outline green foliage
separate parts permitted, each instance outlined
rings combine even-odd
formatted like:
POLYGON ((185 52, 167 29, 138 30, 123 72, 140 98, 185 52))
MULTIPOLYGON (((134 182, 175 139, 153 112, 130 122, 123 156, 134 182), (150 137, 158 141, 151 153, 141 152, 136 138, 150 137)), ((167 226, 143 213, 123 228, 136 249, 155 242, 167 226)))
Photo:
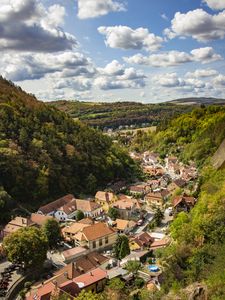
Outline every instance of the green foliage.
POLYGON ((0 214, 0 224, 3 223, 7 223, 10 219, 10 213, 14 205, 14 202, 10 195, 6 192, 2 186, 0 186, 0 210, 3 212, 3 211, 5 212, 0 214))
POLYGON ((114 278, 110 280, 108 286, 111 290, 116 291, 122 291, 125 287, 125 283, 119 278, 114 278))
POLYGON ((79 221, 83 219, 84 217, 84 213, 82 211, 78 210, 76 213, 76 217, 75 215, 76 221, 79 221))
POLYGON ((137 288, 142 288, 144 286, 145 282, 142 278, 137 277, 137 279, 136 277, 134 283, 137 288))
POLYGON ((11 234, 4 238, 3 242, 3 246, 6 252, 9 261, 22 264, 26 268, 36 269, 41 266, 46 258, 46 256, 48 245, 48 241, 46 235, 39 229, 35 227, 26 227, 28 228, 23 228, 11 234))
POLYGON ((54 108, 36 100, 33 95, 28 95, 19 88, 8 82, 0 79, 0 171, 0 183, 11 196, 19 202, 36 209, 46 201, 53 200, 65 194, 71 193, 79 197, 79 194, 88 192, 95 193, 98 188, 102 188, 109 182, 121 179, 129 180, 136 176, 136 172, 139 170, 136 164, 129 156, 126 150, 122 148, 118 145, 114 145, 111 139, 100 132, 74 120, 66 114, 54 108))
POLYGON ((90 291, 86 292, 85 290, 82 290, 80 294, 74 299, 79 300, 104 300, 102 295, 101 294, 97 294, 93 293, 90 291))
POLYGON ((144 104, 132 102, 124 102, 102 103, 93 103, 74 101, 59 101, 55 102, 51 102, 50 105, 53 105, 59 109, 68 113, 74 118, 78 118, 87 124, 91 126, 101 128, 99 129, 110 128, 116 129, 120 126, 130 125, 135 126, 141 126, 144 124, 150 126, 154 126, 159 124, 163 125, 163 120, 168 120, 179 114, 190 111, 193 108, 189 105, 175 105, 170 103, 154 104, 144 104))
POLYGON ((172 245, 165 249, 157 252, 157 256, 162 262, 160 263, 164 266, 165 282, 163 286, 164 291, 167 292, 174 286, 184 286, 190 283, 203 280, 207 283, 210 295, 216 299, 223 299, 225 296, 224 283, 224 266, 225 228, 225 221, 224 217, 225 213, 225 170, 216 171, 209 167, 205 167, 202 171, 202 183, 198 200, 195 206, 188 215, 183 212, 179 213, 173 222, 170 227, 171 234, 175 241, 172 245))
POLYGON ((141 263, 138 261, 128 261, 125 267, 126 269, 129 273, 134 273, 132 274, 137 275, 137 273, 140 269, 141 267, 141 263))
POLYGON ((117 238, 114 248, 115 257, 120 260, 124 258, 125 257, 130 254, 129 240, 127 236, 125 235, 119 235, 117 238))
POLYGON ((113 220, 116 220, 118 218, 119 214, 119 213, 118 209, 114 208, 115 207, 110 207, 108 212, 108 216, 113 220))
POLYGON ((52 249, 56 248, 57 247, 57 243, 61 240, 61 229, 59 223, 54 219, 50 219, 46 221, 42 229, 48 240, 49 248, 52 249))

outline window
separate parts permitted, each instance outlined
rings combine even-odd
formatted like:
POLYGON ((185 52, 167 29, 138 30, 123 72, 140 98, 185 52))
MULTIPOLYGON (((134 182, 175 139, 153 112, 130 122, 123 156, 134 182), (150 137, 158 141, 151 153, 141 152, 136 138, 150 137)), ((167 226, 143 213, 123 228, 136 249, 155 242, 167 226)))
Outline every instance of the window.
POLYGON ((108 244, 108 237, 105 237, 105 244, 108 244))
POLYGON ((94 249, 95 247, 96 249, 96 241, 93 241, 93 245, 92 243, 94 249))
POLYGON ((99 246, 102 246, 102 239, 100 239, 99 242, 99 246))

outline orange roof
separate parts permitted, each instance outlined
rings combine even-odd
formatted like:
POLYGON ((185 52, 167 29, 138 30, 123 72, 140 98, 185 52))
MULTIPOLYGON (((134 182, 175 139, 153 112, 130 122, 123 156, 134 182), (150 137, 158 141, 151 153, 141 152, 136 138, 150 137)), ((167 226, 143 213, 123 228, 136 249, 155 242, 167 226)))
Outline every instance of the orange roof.
POLYGON ((193 197, 189 196, 178 196, 174 198, 173 201, 173 206, 175 207, 183 201, 184 202, 188 205, 190 205, 194 206, 194 205, 196 201, 197 200, 193 197))
POLYGON ((165 238, 157 241, 156 239, 153 243, 152 242, 150 249, 154 249, 164 247, 168 245, 170 241, 169 238, 165 238))
POLYGON ((91 218, 85 218, 77 222, 79 223, 91 225, 95 223, 94 222, 91 218))
POLYGON ((96 199, 102 201, 109 202, 113 200, 114 196, 114 194, 110 192, 108 192, 98 191, 95 196, 96 199))
POLYGON ((116 219, 116 226, 118 230, 123 230, 134 227, 136 224, 135 222, 131 220, 132 221, 120 219, 116 219))
POLYGON ((30 220, 34 223, 40 226, 42 226, 47 220, 52 219, 54 218, 51 216, 47 216, 36 213, 32 213, 31 216, 30 220))
POLYGON ((33 292, 33 293, 26 297, 26 300, 33 300, 38 299, 36 300, 43 299, 48 299, 50 300, 51 294, 55 289, 57 287, 51 282, 49 282, 43 285, 44 286, 39 287, 37 291, 33 292))
POLYGON ((114 230, 111 228, 110 228, 104 223, 99 222, 99 223, 94 224, 90 226, 86 227, 83 229, 83 233, 86 239, 91 241, 114 233, 114 230))
POLYGON ((74 282, 81 288, 82 288, 86 287, 107 277, 107 272, 99 268, 97 268, 85 274, 79 276, 73 279, 74 282))
POLYGON ((86 200, 76 199, 76 204, 77 210, 80 210, 84 212, 91 212, 101 207, 102 206, 97 203, 92 201, 86 200))
POLYGON ((58 209, 64 205, 70 202, 74 199, 74 196, 71 194, 69 194, 65 196, 56 200, 45 205, 39 208, 39 212, 40 210, 43 214, 47 214, 58 209))
POLYGON ((67 226, 62 229, 62 233, 75 234, 81 231, 86 227, 91 226, 88 224, 84 224, 76 222, 72 223, 71 225, 67 226))
POLYGON ((66 258, 68 258, 72 256, 79 255, 79 254, 81 255, 87 252, 87 249, 83 247, 75 247, 70 249, 69 249, 62 252, 62 255, 66 258))
POLYGON ((3 231, 4 231, 4 234, 9 234, 15 232, 20 229, 31 225, 33 224, 31 220, 27 218, 21 217, 16 217, 8 223, 5 227, 3 231))
POLYGON ((136 208, 140 208, 140 206, 139 202, 135 199, 127 198, 128 199, 119 200, 114 203, 113 206, 120 209, 131 209, 135 207, 136 208))

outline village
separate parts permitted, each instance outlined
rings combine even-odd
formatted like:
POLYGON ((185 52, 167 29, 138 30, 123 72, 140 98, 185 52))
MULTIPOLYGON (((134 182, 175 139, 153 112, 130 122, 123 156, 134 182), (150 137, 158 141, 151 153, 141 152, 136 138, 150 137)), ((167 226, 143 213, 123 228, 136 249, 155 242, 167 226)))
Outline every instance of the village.
MULTIPOLYGON (((173 242, 169 232, 169 225, 176 214, 182 211, 189 212, 194 206, 197 200, 194 196, 198 186, 198 172, 194 164, 185 165, 179 161, 177 157, 171 156, 161 159, 157 153, 147 152, 140 154, 132 152, 130 156, 135 160, 139 161, 145 175, 142 183, 138 181, 130 185, 121 181, 109 186, 105 190, 97 192, 93 198, 77 199, 74 195, 70 194, 64 196, 39 208, 37 212, 32 214, 28 217, 17 216, 4 227, 1 233, 1 240, 22 228, 35 226, 40 228, 48 220, 55 219, 60 226, 62 238, 59 242, 57 249, 49 250, 47 254, 47 259, 51 267, 40 278, 37 282, 33 282, 25 296, 25 300, 42 299, 50 299, 57 289, 59 294, 66 294, 69 300, 78 295, 83 290, 97 293, 102 292, 107 284, 117 277, 126 285, 133 283, 136 275, 142 280, 142 284, 150 291, 160 290, 160 284, 163 279, 163 266, 156 256, 155 251, 168 246, 173 242), (132 271, 132 262, 136 263, 136 272, 132 271)), ((20 266, 10 263, 2 251, 0 259, 0 298, 4 299, 21 279, 23 275, 20 271, 20 266)))

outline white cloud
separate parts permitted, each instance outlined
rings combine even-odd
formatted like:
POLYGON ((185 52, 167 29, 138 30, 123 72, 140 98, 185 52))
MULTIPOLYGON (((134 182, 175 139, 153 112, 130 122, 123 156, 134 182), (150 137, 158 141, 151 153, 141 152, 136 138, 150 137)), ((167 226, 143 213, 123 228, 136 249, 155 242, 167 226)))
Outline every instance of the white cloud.
POLYGON ((213 81, 213 83, 219 86, 225 86, 225 75, 219 74, 213 81))
POLYGON ((108 46, 112 48, 129 49, 144 49, 148 51, 153 51, 158 50, 161 46, 163 40, 162 38, 151 33, 149 31, 147 28, 141 28, 133 29, 127 26, 123 26, 116 26, 108 27, 102 26, 98 28, 99 33, 106 36, 105 43, 108 46))
POLYGON ((164 74, 160 74, 153 77, 153 80, 154 82, 159 84, 164 87, 175 87, 184 86, 184 81, 178 77, 176 73, 168 73, 164 74))
POLYGON ((216 75, 219 73, 216 70, 212 69, 198 69, 193 72, 187 72, 185 75, 185 77, 194 78, 202 78, 211 77, 216 75))
POLYGON ((80 19, 95 18, 101 16, 103 16, 111 12, 125 11, 126 9, 125 4, 118 1, 110 0, 78 0, 78 14, 77 14, 80 19))
POLYGON ((217 10, 221 10, 225 9, 225 1, 223 0, 203 0, 203 2, 207 4, 211 9, 217 10))
POLYGON ((161 18, 167 21, 168 21, 168 18, 166 14, 164 12, 162 15, 161 13, 161 18))
POLYGON ((177 51, 172 51, 164 52, 156 54, 153 54, 149 56, 145 56, 141 54, 137 54, 133 56, 129 57, 125 57, 123 58, 125 62, 132 64, 149 65, 155 67, 164 67, 175 66, 190 62, 195 62, 195 61, 203 63, 203 64, 219 60, 223 59, 222 58, 222 57, 214 52, 213 48, 209 47, 205 47, 203 48, 193 49, 190 53, 177 51))
POLYGON ((140 88, 145 86, 145 79, 146 77, 143 72, 137 70, 133 68, 127 68, 116 60, 114 60, 108 64, 103 68, 99 68, 97 69, 99 73, 99 74, 95 80, 94 84, 98 87, 103 90, 117 89, 132 88, 140 88))
POLYGON ((220 12, 216 15, 212 15, 206 12, 202 9, 198 9, 184 13, 177 12, 171 22, 171 28, 164 29, 164 33, 171 39, 177 36, 184 37, 191 37, 199 41, 203 42, 211 40, 222 39, 225 37, 225 11, 220 12))
POLYGON ((0 51, 5 50, 27 51, 42 52, 53 52, 71 49, 75 46, 77 46, 77 42, 74 36, 62 30, 59 26, 63 24, 65 13, 64 7, 57 5, 50 6, 47 10, 38 0, 1 0, 0 21, 0 51))
POLYGON ((64 77, 84 76, 91 77, 96 72, 89 58, 86 58, 82 53, 68 51, 55 54, 49 53, 23 53, 25 54, 18 53, 13 55, 7 54, 3 54, 1 58, 1 64, 0 68, 1 74, 8 79, 15 81, 21 81, 25 80, 38 79, 51 75, 60 78, 64 77))

